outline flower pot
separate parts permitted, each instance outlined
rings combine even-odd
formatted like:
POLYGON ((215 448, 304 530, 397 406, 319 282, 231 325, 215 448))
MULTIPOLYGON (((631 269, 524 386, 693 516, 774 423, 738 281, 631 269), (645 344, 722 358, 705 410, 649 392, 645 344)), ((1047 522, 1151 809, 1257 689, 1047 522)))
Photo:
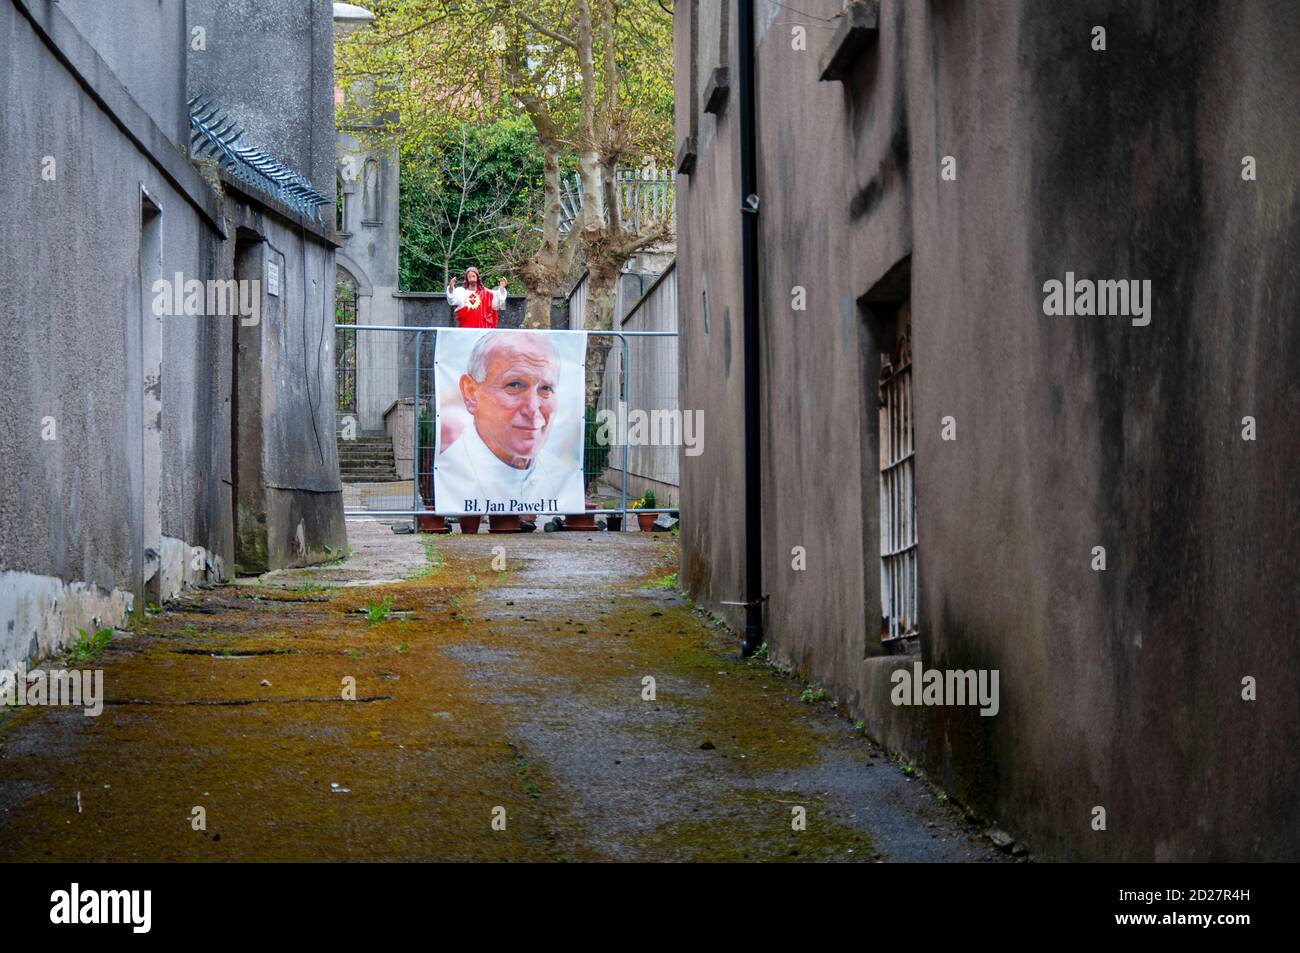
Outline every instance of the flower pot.
POLYGON ((612 513, 606 515, 606 527, 608 531, 615 532, 622 530, 623 517, 623 513, 612 513))
POLYGON ((462 534, 477 534, 479 530, 482 517, 478 515, 465 515, 458 518, 462 534))
POLYGON ((658 516, 658 513, 639 513, 636 514, 639 528, 642 532, 649 532, 653 531, 653 525, 658 516))
POLYGON ((520 517, 517 515, 507 515, 500 514, 489 516, 489 533, 517 533, 522 531, 520 524, 520 517))
POLYGON ((447 531, 446 517, 439 515, 429 514, 429 515, 416 515, 417 531, 423 533, 443 533, 447 531))
POLYGON ((566 530, 591 531, 597 530, 594 512, 597 508, 595 504, 586 504, 587 512, 576 515, 565 515, 564 524, 566 530))

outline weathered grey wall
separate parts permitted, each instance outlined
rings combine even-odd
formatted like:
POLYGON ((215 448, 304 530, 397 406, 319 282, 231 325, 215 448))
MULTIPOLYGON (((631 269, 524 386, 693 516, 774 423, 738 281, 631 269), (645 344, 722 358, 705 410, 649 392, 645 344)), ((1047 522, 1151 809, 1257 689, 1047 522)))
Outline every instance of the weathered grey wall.
POLYGON ((743 428, 740 415, 743 392, 740 297, 740 223, 735 212, 738 190, 738 143, 734 103, 720 118, 702 111, 704 87, 709 74, 718 63, 720 17, 709 13, 724 4, 683 4, 675 17, 674 47, 678 142, 692 129, 700 159, 692 175, 677 178, 679 381, 683 408, 706 408, 707 438, 703 455, 681 459, 682 536, 680 578, 683 588, 736 624, 744 625, 741 614, 720 603, 744 599, 742 518, 737 502, 743 499, 743 428), (693 20, 698 23, 694 40, 689 29, 693 20))
POLYGON ((323 235, 287 218, 264 198, 223 177, 230 225, 247 257, 242 270, 231 258, 233 273, 259 279, 260 323, 240 328, 239 404, 235 419, 240 448, 235 476, 239 490, 240 571, 248 572, 314 563, 345 547, 335 423, 334 320, 334 248, 323 235), (273 261, 279 268, 279 294, 271 294, 265 267, 273 261))
MULTIPOLYGON (((346 216, 340 236, 345 264, 361 284, 372 286, 375 293, 389 295, 398 290, 400 160, 396 152, 380 153, 365 149, 362 143, 350 132, 339 132, 337 151, 338 178, 346 195, 346 216), (365 218, 363 179, 367 160, 375 161, 380 183, 380 215, 376 218, 365 218)), ((388 323, 377 320, 372 323, 388 323)))
POLYGON ((336 140, 333 100, 333 29, 331 0, 186 0, 189 29, 205 28, 207 52, 195 52, 187 58, 188 84, 191 94, 208 93, 243 127, 250 141, 309 178, 315 187, 327 196, 334 196, 336 140))
MULTIPOLYGON (((1289 91, 1300 85, 1300 9, 1289 3, 904 4, 883 2, 880 37, 844 84, 817 80, 829 30, 760 2, 758 94, 766 591, 773 653, 846 700, 874 734, 922 764, 941 786, 1048 857, 1099 859, 1296 859, 1300 854, 1300 808, 1291 793, 1300 767, 1300 648, 1296 643, 1296 417, 1300 242, 1294 172, 1300 150, 1289 91), (922 656, 926 667, 999 669, 1002 712, 984 719, 974 709, 893 707, 888 675, 911 660, 881 655, 874 387, 879 355, 859 299, 909 255, 916 412, 922 656), (1071 271, 1084 278, 1151 279, 1156 300, 1150 326, 1134 328, 1126 317, 1044 317, 1042 283, 1071 271), (1260 701, 1241 700, 1241 678, 1260 678, 1260 701), (1240 439, 1244 415, 1259 420, 1258 442, 1240 439), (1259 181, 1241 180, 1242 156, 1257 158, 1259 181), (791 547, 807 547, 807 571, 791 569, 791 547), (1092 807, 1107 808, 1108 831, 1091 830, 1092 807), (1091 548, 1106 546, 1107 571, 1091 570, 1091 548), (940 440, 941 417, 956 418, 957 440, 940 440), (1108 50, 1091 49, 1093 25, 1107 28, 1108 50), (807 311, 791 310, 793 286, 807 288, 807 311), (957 181, 940 180, 940 161, 957 159, 957 181), (804 23, 808 50, 792 49, 792 28, 804 23)), ((705 455, 683 461, 683 584, 706 605, 740 597, 741 382, 739 314, 738 165, 734 93, 721 120, 702 114, 696 173, 678 183, 682 405, 710 408, 705 455)), ((678 110, 691 101, 689 17, 678 4, 678 110)), ((718 62, 717 36, 697 35, 696 90, 718 62)), ((827 0, 803 5, 810 17, 835 17, 841 4, 827 0)), ((678 112, 679 141, 691 120, 678 112)))
POLYGON ((264 296, 262 371, 269 556, 272 567, 309 564, 327 557, 325 546, 337 553, 346 545, 335 431, 334 314, 333 302, 335 269, 333 248, 273 217, 264 216, 266 243, 281 265, 281 294, 276 298, 264 296))
MULTIPOLYGON (((234 478, 239 489, 240 570, 255 571, 316 562, 345 545, 335 434, 334 313, 335 265, 332 208, 323 208, 321 225, 300 220, 291 212, 224 177, 230 229, 252 244, 248 268, 260 279, 261 325, 241 331, 241 406, 236 425, 240 450, 234 478), (279 265, 280 293, 272 296, 264 273, 267 261, 279 265)), ((189 50, 187 80, 191 95, 207 94, 244 129, 247 140, 308 177, 323 194, 334 196, 336 152, 334 125, 332 5, 324 0, 272 0, 268 2, 188 0, 189 28, 204 27, 207 50, 189 50)), ((233 241, 225 264, 235 269, 233 241)))
MULTIPOLYGON (((162 170, 180 157, 144 153, 88 95, 15 3, 0 3, 0 47, 7 52, 0 90, 5 106, 0 122, 0 165, 7 171, 0 225, 0 313, 7 344, 1 357, 7 397, 0 405, 0 572, 16 574, 0 603, 0 667, 57 650, 81 628, 124 621, 112 607, 83 614, 81 596, 60 590, 57 618, 27 597, 52 585, 68 585, 82 594, 134 591, 146 466, 160 479, 153 506, 160 510, 163 547, 179 568, 189 564, 188 546, 203 546, 219 564, 228 558, 230 541, 219 516, 230 509, 223 483, 229 446, 208 437, 226 418, 216 381, 229 352, 229 328, 205 318, 164 317, 161 322, 161 460, 144 458, 142 312, 153 297, 139 285, 142 187, 161 208, 162 275, 210 278, 220 237, 193 204, 211 199, 196 174, 182 166, 185 193, 162 170), (41 439, 45 417, 53 418, 56 439, 41 439), (42 177, 44 156, 53 157, 54 180, 42 177)), ((156 59, 150 67, 160 77, 180 74, 174 18, 130 18, 156 59)), ((112 75, 61 12, 30 5, 71 52, 89 81, 106 81, 112 75)), ((177 123, 148 132, 149 119, 168 120, 167 96, 156 93, 149 112, 106 90, 116 107, 134 106, 129 118, 143 138, 171 133, 177 123)), ((112 39, 108 51, 129 60, 112 39)), ((103 36, 118 36, 100 24, 103 36)))
MULTIPOLYGON (((185 45, 176 4, 124 3, 119 11, 82 2, 62 5, 42 0, 3 0, 0 4, 0 40, 7 62, 0 74, 0 164, 7 172, 0 217, 0 312, 7 343, 0 356, 8 397, 0 405, 0 667, 59 651, 84 628, 124 624, 128 604, 171 597, 186 583, 228 577, 234 555, 231 472, 232 315, 153 315, 153 278, 205 281, 235 275, 235 238, 241 229, 253 231, 282 257, 282 311, 264 309, 259 332, 268 342, 254 370, 267 395, 266 444, 255 448, 271 566, 302 563, 344 544, 333 440, 333 245, 326 233, 245 205, 235 191, 223 199, 182 156, 185 45), (142 248, 142 199, 159 208, 156 249, 142 248), (157 566, 151 587, 142 586, 144 566, 157 566)), ((329 113, 328 159, 334 161, 330 84, 303 83, 304 64, 270 59, 286 88, 313 87, 329 113)))
POLYGON ((181 0, 112 0, 111 16, 104 16, 105 0, 58 0, 57 6, 96 50, 125 88, 166 134, 178 142, 188 142, 188 119, 185 90, 185 53, 188 41, 185 18, 186 3, 181 0), (142 55, 142 40, 148 44, 148 55, 142 55))

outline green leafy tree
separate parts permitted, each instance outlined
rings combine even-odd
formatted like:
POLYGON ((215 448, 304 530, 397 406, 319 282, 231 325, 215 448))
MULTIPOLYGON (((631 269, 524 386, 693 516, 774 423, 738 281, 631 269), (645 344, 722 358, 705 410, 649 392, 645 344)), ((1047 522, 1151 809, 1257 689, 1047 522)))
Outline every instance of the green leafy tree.
MULTIPOLYGON (((479 267, 486 283, 493 284, 498 273, 509 271, 518 242, 517 232, 537 219, 542 199, 542 156, 527 120, 514 116, 480 129, 464 125, 431 141, 423 152, 409 157, 404 165, 401 186, 401 249, 399 259, 399 279, 404 290, 435 290, 446 286, 449 277, 472 265, 479 267)), ((521 290, 520 281, 512 280, 513 290, 521 290)))
MULTIPOLYGON (((487 127, 511 110, 518 111, 531 123, 542 161, 541 223, 514 231, 516 240, 507 258, 530 299, 525 326, 544 327, 549 323, 549 301, 569 273, 576 246, 581 245, 590 275, 585 326, 597 330, 612 326, 613 292, 619 268, 629 255, 670 235, 666 222, 642 222, 631 230, 611 210, 616 209, 616 171, 621 167, 669 167, 672 153, 672 15, 659 0, 375 0, 371 7, 377 18, 373 30, 358 31, 339 44, 336 69, 345 88, 360 86, 366 95, 348 95, 340 122, 354 122, 381 115, 400 114, 401 122, 383 127, 382 134, 395 137, 407 160, 463 123, 487 127), (561 170, 574 159, 581 174, 584 210, 579 228, 563 230, 561 170)), ((588 403, 598 394, 607 349, 596 348, 588 363, 588 403)))

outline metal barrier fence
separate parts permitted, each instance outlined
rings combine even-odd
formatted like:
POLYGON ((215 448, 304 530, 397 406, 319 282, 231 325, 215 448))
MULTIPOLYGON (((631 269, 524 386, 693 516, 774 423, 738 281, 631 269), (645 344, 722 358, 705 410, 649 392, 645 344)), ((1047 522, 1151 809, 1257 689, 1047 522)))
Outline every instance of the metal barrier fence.
MULTIPOLYGON (((433 497, 433 457, 439 417, 435 399, 434 368, 438 332, 447 328, 339 324, 335 325, 338 353, 348 353, 348 372, 356 382, 347 407, 337 407, 339 460, 346 518, 412 517, 435 512, 424 501, 433 497)), ((588 331, 587 340, 588 361, 607 348, 605 372, 594 418, 583 417, 584 461, 588 504, 597 504, 598 515, 676 511, 679 446, 664 440, 680 440, 682 431, 677 400, 676 331, 588 331), (655 507, 631 507, 649 489, 655 490, 655 507)))

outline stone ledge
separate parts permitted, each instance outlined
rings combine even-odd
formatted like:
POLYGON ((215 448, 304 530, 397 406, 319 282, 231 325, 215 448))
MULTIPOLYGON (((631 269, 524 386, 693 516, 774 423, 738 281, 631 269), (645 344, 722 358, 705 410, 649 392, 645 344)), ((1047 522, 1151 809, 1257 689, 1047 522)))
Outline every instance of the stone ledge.
POLYGON ((675 164, 676 170, 679 174, 686 175, 692 174, 696 161, 695 140, 693 136, 688 136, 683 141, 677 153, 675 164))
POLYGON ((728 67, 717 67, 712 72, 706 85, 704 97, 704 111, 719 117, 724 113, 728 101, 730 88, 729 71, 728 67))
POLYGON ((871 46, 877 42, 879 34, 879 2, 856 2, 844 10, 841 22, 822 56, 820 81, 843 81, 848 77, 860 56, 871 46))

